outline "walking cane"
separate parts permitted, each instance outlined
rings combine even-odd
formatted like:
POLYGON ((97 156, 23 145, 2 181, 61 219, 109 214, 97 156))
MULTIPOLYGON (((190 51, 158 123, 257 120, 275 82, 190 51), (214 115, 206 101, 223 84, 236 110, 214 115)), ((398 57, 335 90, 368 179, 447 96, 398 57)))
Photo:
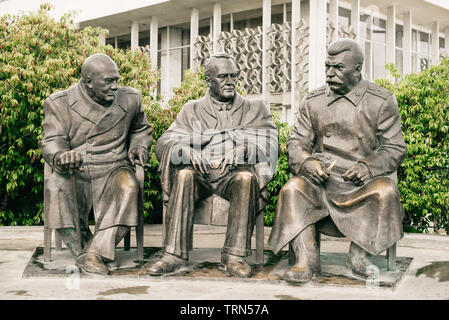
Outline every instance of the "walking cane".
POLYGON ((72 191, 72 195, 74 204, 74 212, 75 230, 77 237, 77 241, 79 244, 80 249, 82 250, 81 234, 80 225, 80 218, 78 204, 77 190, 76 185, 76 181, 75 177, 76 175, 75 170, 71 169, 70 168, 69 172, 71 176, 72 191))

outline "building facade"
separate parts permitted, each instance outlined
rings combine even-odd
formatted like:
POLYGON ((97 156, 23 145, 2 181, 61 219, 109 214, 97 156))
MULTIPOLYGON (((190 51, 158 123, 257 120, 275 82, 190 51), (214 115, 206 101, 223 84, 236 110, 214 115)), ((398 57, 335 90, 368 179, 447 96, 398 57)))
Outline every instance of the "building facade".
POLYGON ((77 21, 79 27, 101 27, 110 31, 102 41, 117 48, 144 51, 148 53, 154 68, 160 71, 161 76, 158 91, 163 97, 169 97, 172 88, 180 85, 186 69, 197 70, 213 52, 224 51, 234 56, 240 67, 239 82, 249 96, 262 96, 276 107, 282 119, 291 122, 294 113, 305 93, 325 83, 325 65, 326 47, 330 42, 339 38, 352 38, 358 40, 365 53, 363 76, 369 80, 388 76, 384 64, 393 63, 401 74, 421 71, 439 62, 442 56, 449 52, 449 0, 220 0, 129 0, 120 7, 114 2, 108 1, 77 21))

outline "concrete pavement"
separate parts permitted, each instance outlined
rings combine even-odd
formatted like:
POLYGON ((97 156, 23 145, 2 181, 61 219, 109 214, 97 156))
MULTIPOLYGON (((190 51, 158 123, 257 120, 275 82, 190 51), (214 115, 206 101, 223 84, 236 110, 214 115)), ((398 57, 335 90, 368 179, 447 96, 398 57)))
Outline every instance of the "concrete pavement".
MULTIPOLYGON (((35 227, 0 227, 0 299, 72 299, 103 300, 107 299, 156 300, 275 300, 313 300, 342 299, 346 300, 361 299, 385 299, 389 300, 404 299, 449 299, 449 237, 438 235, 406 234, 398 243, 397 252, 398 257, 414 257, 409 270, 395 289, 374 287, 359 287, 339 285, 307 284, 300 286, 293 286, 286 283, 267 283, 263 282, 178 279, 107 279, 81 278, 76 286, 70 278, 50 278, 28 279, 22 278, 22 274, 36 247, 43 245, 43 226, 35 227)), ((224 241, 225 228, 195 225, 194 248, 220 248, 224 241)), ((321 252, 347 252, 349 245, 348 240, 322 236, 321 252)), ((161 225, 146 225, 145 230, 145 246, 161 246, 161 225)), ((270 228, 265 228, 265 241, 270 233, 270 228)), ((136 239, 133 234, 131 246, 136 239)))

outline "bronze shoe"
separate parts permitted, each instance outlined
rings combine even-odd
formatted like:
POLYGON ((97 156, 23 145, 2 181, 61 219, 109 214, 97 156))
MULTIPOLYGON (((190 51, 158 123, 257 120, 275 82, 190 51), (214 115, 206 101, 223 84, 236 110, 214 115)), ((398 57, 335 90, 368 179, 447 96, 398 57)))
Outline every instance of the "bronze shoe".
POLYGON ((96 274, 103 275, 108 275, 109 271, 109 270, 103 262, 100 256, 96 254, 88 252, 89 253, 81 254, 78 258, 76 264, 76 266, 86 273, 96 274))
POLYGON ((228 272, 233 275, 240 277, 246 278, 250 276, 251 274, 251 268, 244 258, 240 256, 237 256, 229 254, 222 254, 221 259, 222 268, 227 272, 228 272))
POLYGON ((364 278, 370 277, 369 266, 374 264, 372 262, 369 258, 369 254, 355 244, 355 243, 351 242, 351 243, 347 258, 347 266, 351 269, 353 273, 364 278))
POLYGON ((164 253, 158 261, 154 262, 150 262, 144 265, 143 268, 146 268, 148 274, 154 276, 158 276, 169 273, 173 272, 178 268, 184 266, 187 262, 186 260, 168 253, 164 253))
POLYGON ((314 276, 318 276, 320 273, 319 267, 315 270, 306 265, 295 264, 284 272, 283 276, 283 280, 291 282, 301 283, 305 283, 311 281, 313 277, 314 276))

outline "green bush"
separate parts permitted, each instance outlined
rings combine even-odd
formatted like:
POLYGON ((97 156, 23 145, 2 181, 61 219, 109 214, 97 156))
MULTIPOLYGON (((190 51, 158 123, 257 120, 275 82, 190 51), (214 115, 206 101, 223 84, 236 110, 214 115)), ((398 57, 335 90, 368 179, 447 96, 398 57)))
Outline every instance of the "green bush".
MULTIPOLYGON (((79 31, 72 28, 73 16, 69 13, 57 21, 49 16, 50 5, 43 5, 38 11, 24 15, 7 15, 0 18, 0 174, 0 225, 31 225, 41 223, 43 207, 43 162, 39 145, 43 135, 42 123, 43 117, 43 102, 52 93, 66 88, 79 81, 81 64, 90 55, 97 52, 107 53, 117 64, 121 75, 120 84, 135 87, 142 93, 144 104, 155 110, 158 106, 153 104, 150 91, 157 84, 157 76, 150 71, 150 61, 143 53, 117 50, 109 46, 100 46, 98 35, 108 31, 97 28, 89 28, 79 31)), ((147 202, 146 207, 151 207, 147 202)))
POLYGON ((290 135, 291 129, 286 122, 280 121, 279 117, 272 112, 275 124, 278 128, 279 140, 279 156, 276 170, 274 176, 272 180, 267 186, 268 193, 268 197, 269 201, 265 207, 264 216, 265 225, 270 226, 273 224, 273 218, 274 220, 276 206, 280 190, 290 177, 290 171, 288 163, 288 159, 286 151, 286 142, 290 135))
POLYGON ((449 59, 445 59, 439 64, 417 74, 410 74, 402 78, 392 64, 386 67, 398 81, 393 83, 383 78, 376 82, 394 93, 397 99, 401 116, 402 129, 407 148, 407 155, 398 171, 398 181, 402 204, 409 219, 406 231, 413 232, 423 232, 433 225, 445 229, 449 234, 449 140, 448 136, 449 126, 449 59))

